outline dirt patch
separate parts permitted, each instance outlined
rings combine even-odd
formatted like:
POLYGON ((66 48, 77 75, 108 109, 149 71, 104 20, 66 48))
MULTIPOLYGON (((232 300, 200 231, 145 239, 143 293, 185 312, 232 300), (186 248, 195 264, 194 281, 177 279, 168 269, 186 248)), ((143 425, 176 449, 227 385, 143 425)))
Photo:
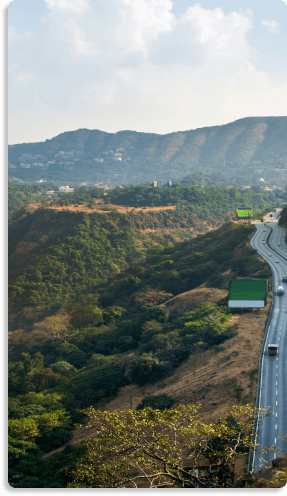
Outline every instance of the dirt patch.
POLYGON ((91 214, 95 212, 100 213, 108 213, 114 210, 116 210, 120 213, 126 214, 131 212, 135 213, 144 212, 142 213, 151 212, 159 212, 171 210, 176 210, 177 206, 170 206, 148 207, 141 207, 137 208, 131 207, 126 207, 119 205, 110 204, 105 206, 99 201, 91 208, 88 207, 87 204, 83 205, 51 206, 53 205, 44 208, 60 211, 85 212, 91 214))
POLYGON ((206 288, 204 284, 193 290, 183 293, 171 299, 166 303, 162 305, 166 307, 170 312, 184 313, 192 310, 198 305, 208 302, 214 303, 227 295, 227 291, 214 288, 206 288))

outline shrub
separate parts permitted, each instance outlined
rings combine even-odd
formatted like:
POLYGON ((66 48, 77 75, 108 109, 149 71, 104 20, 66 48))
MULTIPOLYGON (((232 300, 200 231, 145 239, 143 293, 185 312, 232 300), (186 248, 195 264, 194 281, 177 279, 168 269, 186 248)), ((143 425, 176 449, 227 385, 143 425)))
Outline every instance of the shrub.
POLYGON ((17 483, 12 483, 11 486, 15 488, 39 488, 41 487, 41 483, 38 477, 32 476, 22 476, 17 483))
POLYGON ((94 353, 89 360, 88 364, 90 365, 90 364, 94 365, 98 367, 102 366, 114 361, 116 357, 114 356, 106 356, 101 354, 95 353, 94 353))
POLYGON ((158 409, 162 410, 171 408, 171 407, 177 400, 176 398, 167 394, 163 393, 164 394, 154 395, 148 395, 144 397, 137 407, 136 410, 140 410, 144 408, 149 407, 153 409, 158 409))
POLYGON ((77 371, 75 367, 68 362, 64 361, 58 361, 50 366, 53 371, 54 372, 62 375, 68 377, 72 377, 76 372, 77 371))
POLYGON ((171 372, 173 368, 171 363, 168 361, 161 361, 151 353, 145 353, 134 361, 131 368, 131 380, 137 384, 142 385, 148 382, 155 382, 171 372))
POLYGON ((45 433, 41 436, 36 439, 36 443, 42 451, 47 452, 51 451, 58 448, 66 443, 71 440, 72 436, 70 430, 60 427, 54 429, 51 431, 45 433))
POLYGON ((224 351, 224 347, 219 345, 214 345, 210 348, 213 349, 217 352, 224 351))

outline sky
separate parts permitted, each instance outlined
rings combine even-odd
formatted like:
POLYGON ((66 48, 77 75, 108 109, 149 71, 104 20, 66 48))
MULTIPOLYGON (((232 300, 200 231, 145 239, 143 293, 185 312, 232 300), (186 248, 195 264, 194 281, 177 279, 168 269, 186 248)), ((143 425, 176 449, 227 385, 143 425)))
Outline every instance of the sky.
POLYGON ((8 6, 8 144, 43 141, 64 132, 84 128, 113 132, 124 130, 164 134, 209 126, 222 125, 248 116, 287 116, 287 0, 106 0, 13 0, 8 6))

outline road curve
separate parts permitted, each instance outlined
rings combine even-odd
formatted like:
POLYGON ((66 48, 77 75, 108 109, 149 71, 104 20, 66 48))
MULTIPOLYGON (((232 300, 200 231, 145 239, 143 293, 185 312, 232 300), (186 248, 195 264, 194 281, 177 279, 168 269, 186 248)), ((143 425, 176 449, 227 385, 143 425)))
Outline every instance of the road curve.
POLYGON ((286 435, 287 429, 287 363, 286 359, 287 341, 287 283, 282 283, 282 276, 287 273, 287 248, 285 242, 286 230, 277 224, 277 219, 271 222, 263 223, 256 223, 256 231, 250 242, 251 246, 258 251, 271 267, 273 280, 273 306, 266 332, 266 339, 263 351, 260 372, 261 377, 257 400, 259 408, 266 407, 274 413, 267 417, 259 419, 256 426, 255 435, 255 441, 259 446, 252 459, 251 471, 255 472, 266 466, 270 466, 273 459, 287 451, 287 443, 279 437, 286 435), (267 355, 268 343, 278 344, 278 355, 267 355), (261 452, 264 448, 274 445, 279 449, 277 453, 262 454, 261 452), (278 284, 285 288, 285 293, 282 297, 277 295, 278 284))

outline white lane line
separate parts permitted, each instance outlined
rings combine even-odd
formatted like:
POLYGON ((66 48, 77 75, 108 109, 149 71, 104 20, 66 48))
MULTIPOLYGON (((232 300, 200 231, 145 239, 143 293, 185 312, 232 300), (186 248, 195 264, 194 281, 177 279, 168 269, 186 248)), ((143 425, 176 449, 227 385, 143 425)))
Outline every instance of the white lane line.
POLYGON ((275 430, 277 430, 277 424, 275 424, 275 430))
POLYGON ((277 381, 276 380, 276 385, 278 385, 277 381))
POLYGON ((275 445, 277 441, 277 438, 275 438, 275 445))
POLYGON ((277 396, 278 392, 276 389, 276 394, 277 396))
POLYGON ((277 411, 275 415, 276 415, 277 418, 277 411))

